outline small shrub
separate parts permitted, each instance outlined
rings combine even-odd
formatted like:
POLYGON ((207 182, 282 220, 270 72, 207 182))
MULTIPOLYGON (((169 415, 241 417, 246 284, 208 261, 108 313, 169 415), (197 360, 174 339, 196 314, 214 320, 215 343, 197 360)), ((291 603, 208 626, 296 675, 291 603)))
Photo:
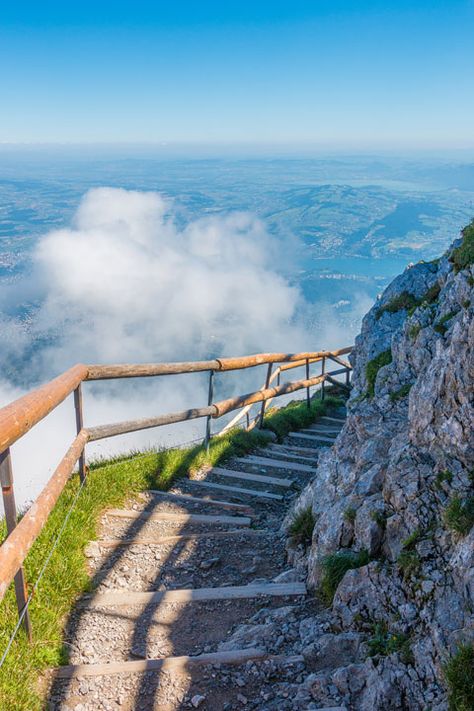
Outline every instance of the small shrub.
POLYGON ((471 287, 474 287, 474 277, 471 275, 470 274, 467 278, 468 285, 471 287))
POLYGON ((323 598, 327 604, 331 604, 338 586, 342 580, 346 572, 349 570, 358 568, 368 564, 370 559, 367 549, 358 552, 346 551, 341 551, 325 557, 322 562, 323 574, 320 591, 323 598))
POLYGON ((376 318, 379 320, 384 313, 395 313, 401 310, 405 310, 409 311, 416 308, 419 304, 419 301, 411 294, 407 291, 403 291, 398 295, 394 297, 386 304, 378 309, 376 313, 376 318))
POLYGON ((416 551, 412 550, 402 550, 397 559, 397 564, 405 580, 418 571, 421 563, 420 559, 416 551))
POLYGON ((449 258, 453 265, 456 273, 474 263, 474 220, 472 220, 470 224, 465 227, 461 232, 463 240, 460 246, 453 250, 449 258))
POLYGON ((387 519, 385 513, 379 510, 373 510, 370 515, 371 519, 377 523, 384 531, 386 527, 386 525, 387 519))
POLYGON ((450 320, 456 315, 457 311, 450 311, 438 320, 433 329, 438 333, 444 336, 448 329, 446 323, 450 320))
POLYGON ((375 383, 378 372, 382 367, 391 363, 392 361, 392 354, 390 349, 382 352, 367 363, 366 368, 367 390, 369 397, 373 397, 375 392, 375 383))
POLYGON ((373 629, 374 635, 368 641, 369 657, 382 656, 387 656, 393 653, 399 653, 401 660, 405 664, 413 664, 414 661, 410 646, 410 641, 407 635, 394 633, 389 632, 386 623, 381 622, 375 624, 373 629))
POLYGON ((408 336, 413 340, 415 340, 420 332, 422 327, 421 328, 421 324, 417 323, 412 325, 408 328, 408 336))
POLYGON ((462 535, 467 535, 474 524, 474 495, 463 499, 459 496, 455 496, 446 508, 444 512, 444 522, 448 528, 462 535))
POLYGON ((390 401, 395 402, 406 397, 409 393, 412 386, 411 382, 407 384, 403 385, 400 389, 391 393, 390 394, 390 401))
POLYGON ((444 674, 448 688, 448 698, 450 711, 472 711, 474 708, 474 646, 470 644, 459 645, 459 647, 456 652, 448 661, 444 667, 444 674))
POLYGON ((353 507, 348 507, 344 512, 343 516, 346 521, 350 523, 354 523, 356 516, 356 509, 353 507))
POLYGON ((468 309, 470 307, 471 301, 468 299, 464 300, 463 299, 462 304, 463 308, 468 309))
POLYGON ((449 470, 445 470, 438 473, 435 480, 435 488, 439 490, 442 486, 443 483, 451 484, 453 479, 453 474, 449 470))
POLYGON ((312 536, 315 524, 315 518, 310 505, 296 513, 289 527, 289 534, 294 544, 302 544, 306 546, 310 544, 312 539, 312 536))
POLYGON ((421 301, 426 303, 431 304, 435 303, 438 299, 441 289, 439 282, 435 282, 425 293, 422 298, 421 301))
POLYGON ((413 550, 418 542, 422 539, 422 532, 420 528, 416 528, 402 543, 403 550, 413 550))

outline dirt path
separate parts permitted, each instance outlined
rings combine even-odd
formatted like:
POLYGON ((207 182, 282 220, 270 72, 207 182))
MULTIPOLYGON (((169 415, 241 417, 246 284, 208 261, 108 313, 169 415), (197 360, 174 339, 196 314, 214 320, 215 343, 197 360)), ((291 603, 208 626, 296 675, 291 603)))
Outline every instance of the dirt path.
POLYGON ((322 418, 303 433, 293 433, 280 445, 274 445, 201 474, 194 479, 180 479, 169 492, 147 492, 128 504, 128 509, 107 511, 102 520, 99 540, 90 543, 86 551, 89 560, 93 593, 81 600, 70 618, 66 639, 70 652, 70 664, 55 671, 48 702, 49 710, 73 711, 121 710, 128 711, 168 711, 197 708, 208 711, 230 711, 234 709, 292 708, 288 685, 306 671, 303 656, 285 653, 280 634, 276 639, 271 621, 298 620, 298 615, 306 615, 317 603, 306 595, 306 587, 286 565, 285 540, 280 525, 293 500, 314 472, 320 447, 330 446, 342 424, 343 409, 329 413, 336 419, 322 418), (262 620, 268 623, 268 640, 253 648, 244 631, 262 620), (242 647, 236 650, 235 633, 242 638, 242 647))

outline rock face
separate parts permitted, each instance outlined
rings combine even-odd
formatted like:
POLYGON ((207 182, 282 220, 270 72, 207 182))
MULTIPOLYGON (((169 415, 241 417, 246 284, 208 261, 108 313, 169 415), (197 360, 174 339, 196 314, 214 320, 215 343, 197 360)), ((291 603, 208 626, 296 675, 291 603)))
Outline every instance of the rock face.
POLYGON ((370 563, 347 572, 337 586, 331 607, 322 613, 323 627, 314 616, 314 638, 307 641, 319 661, 298 691, 308 708, 340 706, 355 710, 390 709, 447 709, 448 699, 442 668, 461 643, 474 643, 474 527, 474 487, 474 266, 455 269, 450 260, 451 250, 437 262, 416 264, 394 280, 364 319, 353 355, 353 385, 346 423, 333 448, 319 458, 318 473, 299 498, 295 510, 311 506, 316 520, 311 546, 305 553, 289 548, 290 558, 300 572, 305 572, 309 586, 318 590, 327 569, 327 556, 343 551, 369 551, 370 563))

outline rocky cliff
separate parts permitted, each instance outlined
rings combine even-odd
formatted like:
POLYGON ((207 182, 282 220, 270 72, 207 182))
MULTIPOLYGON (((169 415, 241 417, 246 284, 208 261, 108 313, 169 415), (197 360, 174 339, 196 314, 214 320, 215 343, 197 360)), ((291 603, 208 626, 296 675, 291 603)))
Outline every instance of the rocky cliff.
POLYGON ((469 709, 474 709, 474 484, 474 221, 440 260, 414 265, 393 281, 364 319, 352 357, 354 372, 347 419, 334 447, 320 457, 317 475, 298 500, 296 511, 311 507, 315 522, 310 548, 290 548, 291 559, 312 588, 322 592, 329 607, 309 621, 302 650, 315 669, 295 691, 295 709, 341 706, 351 709, 469 709))

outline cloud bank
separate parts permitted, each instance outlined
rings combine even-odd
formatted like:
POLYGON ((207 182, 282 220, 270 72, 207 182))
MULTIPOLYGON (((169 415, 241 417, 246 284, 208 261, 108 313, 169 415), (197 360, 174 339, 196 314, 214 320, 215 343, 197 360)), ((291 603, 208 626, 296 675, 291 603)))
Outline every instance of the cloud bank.
MULTIPOLYGON (((298 322, 298 311, 303 307, 301 294, 274 268, 290 255, 292 247, 269 235, 262 221, 247 213, 212 215, 181 225, 178 206, 158 193, 106 188, 91 189, 82 200, 69 228, 52 231, 40 240, 33 255, 31 273, 25 279, 0 292, 7 345, 3 355, 3 372, 11 372, 12 378, 0 384, 0 395, 4 403, 21 394, 18 383, 31 385, 52 377, 77 362, 137 362, 208 358, 217 355, 245 354, 262 350, 290 350, 310 347, 310 338, 298 322), (27 319, 20 315, 26 307, 27 319)), ((206 386, 202 375, 142 383, 110 383, 85 389, 86 423, 114 421, 174 410, 205 403, 206 386)), ((32 498, 45 478, 44 470, 51 470, 71 437, 72 405, 66 403, 52 421, 14 447, 15 468, 22 482, 22 499, 32 498)), ((169 429, 109 441, 100 451, 108 453, 136 445, 169 440, 169 429)), ((178 432, 181 440, 196 434, 202 423, 178 432)), ((227 388, 241 390, 243 384, 229 378, 227 388)), ((253 376, 252 387, 261 385, 262 373, 253 376)))

